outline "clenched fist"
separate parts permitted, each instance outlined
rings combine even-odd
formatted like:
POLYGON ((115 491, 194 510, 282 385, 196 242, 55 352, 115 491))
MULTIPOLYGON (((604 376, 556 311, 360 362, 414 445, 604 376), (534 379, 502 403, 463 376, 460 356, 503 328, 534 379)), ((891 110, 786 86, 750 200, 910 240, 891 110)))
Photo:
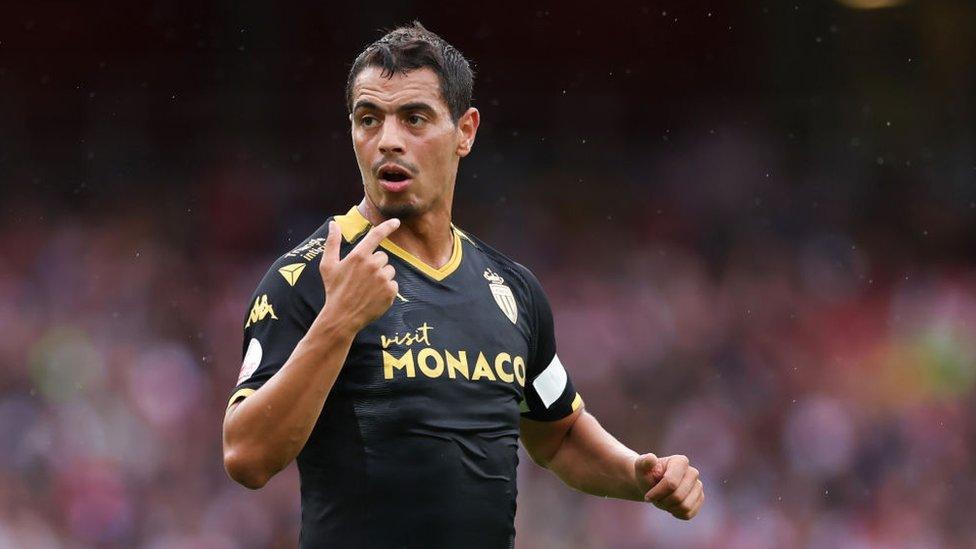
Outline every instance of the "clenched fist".
POLYGON ((690 466, 688 458, 682 455, 676 455, 659 458, 653 454, 645 454, 635 459, 635 471, 638 485, 644 494, 644 500, 680 519, 688 520, 697 515, 704 501, 703 484, 699 477, 699 471, 694 467, 690 466))
POLYGON ((400 227, 400 220, 393 218, 373 227, 351 251, 341 261, 339 256, 341 233, 335 221, 330 221, 328 234, 319 268, 325 289, 326 301, 323 311, 328 310, 346 320, 357 332, 383 314, 391 305, 398 291, 398 283, 394 280, 395 270, 385 252, 376 250, 380 242, 400 227))

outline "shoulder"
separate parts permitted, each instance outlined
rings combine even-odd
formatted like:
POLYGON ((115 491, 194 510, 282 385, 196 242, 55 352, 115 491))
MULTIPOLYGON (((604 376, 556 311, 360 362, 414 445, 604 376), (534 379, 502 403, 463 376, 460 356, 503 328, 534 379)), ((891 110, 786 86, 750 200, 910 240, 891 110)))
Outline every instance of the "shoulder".
POLYGON ((540 282, 536 276, 529 268, 490 246, 480 239, 455 227, 462 239, 466 241, 482 255, 486 258, 487 262, 497 267, 497 274, 515 288, 526 294, 534 302, 545 299, 545 295, 540 282))
POLYGON ((328 223, 333 219, 330 215, 323 224, 296 246, 279 256, 267 269, 253 297, 260 298, 263 293, 280 300, 293 301, 296 297, 307 302, 314 302, 324 297, 319 265, 328 233, 328 223))

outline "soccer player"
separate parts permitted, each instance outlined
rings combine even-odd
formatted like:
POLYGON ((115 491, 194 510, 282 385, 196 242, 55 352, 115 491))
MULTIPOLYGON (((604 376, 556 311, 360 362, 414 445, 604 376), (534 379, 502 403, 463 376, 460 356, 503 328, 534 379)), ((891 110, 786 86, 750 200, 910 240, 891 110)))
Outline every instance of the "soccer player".
POLYGON ((345 213, 331 217, 301 245, 278 258, 251 297, 244 327, 243 366, 223 422, 224 467, 235 481, 256 490, 296 458, 301 481, 302 547, 508 548, 514 545, 517 450, 519 439, 535 462, 553 471, 569 486, 591 494, 649 502, 683 520, 696 516, 704 500, 702 481, 684 456, 637 455, 606 432, 584 406, 556 352, 552 312, 538 279, 527 269, 451 224, 452 199, 459 161, 471 151, 479 124, 479 111, 471 106, 473 74, 461 52, 417 23, 392 31, 360 53, 349 73, 346 91, 353 146, 364 186, 364 199, 345 213))

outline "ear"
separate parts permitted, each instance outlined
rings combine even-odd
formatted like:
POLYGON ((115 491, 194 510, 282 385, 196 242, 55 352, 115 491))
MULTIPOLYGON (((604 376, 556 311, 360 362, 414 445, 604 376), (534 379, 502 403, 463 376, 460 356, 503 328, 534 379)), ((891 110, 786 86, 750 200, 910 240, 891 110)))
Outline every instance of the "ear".
POLYGON ((457 125, 457 130, 459 137, 458 145, 456 151, 459 157, 464 157, 468 155, 473 147, 476 135, 480 122, 480 112, 475 108, 471 107, 459 119, 457 125))

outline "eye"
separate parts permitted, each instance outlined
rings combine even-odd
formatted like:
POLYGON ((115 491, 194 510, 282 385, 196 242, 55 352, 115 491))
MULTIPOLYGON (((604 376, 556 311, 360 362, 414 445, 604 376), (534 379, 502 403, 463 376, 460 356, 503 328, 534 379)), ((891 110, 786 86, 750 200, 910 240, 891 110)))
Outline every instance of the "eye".
POLYGON ((360 118, 360 125, 367 128, 373 127, 378 124, 379 120, 373 116, 369 115, 365 115, 360 118))
POLYGON ((421 126, 427 120, 423 116, 416 114, 412 114, 407 117, 407 121, 410 126, 417 127, 421 126))

